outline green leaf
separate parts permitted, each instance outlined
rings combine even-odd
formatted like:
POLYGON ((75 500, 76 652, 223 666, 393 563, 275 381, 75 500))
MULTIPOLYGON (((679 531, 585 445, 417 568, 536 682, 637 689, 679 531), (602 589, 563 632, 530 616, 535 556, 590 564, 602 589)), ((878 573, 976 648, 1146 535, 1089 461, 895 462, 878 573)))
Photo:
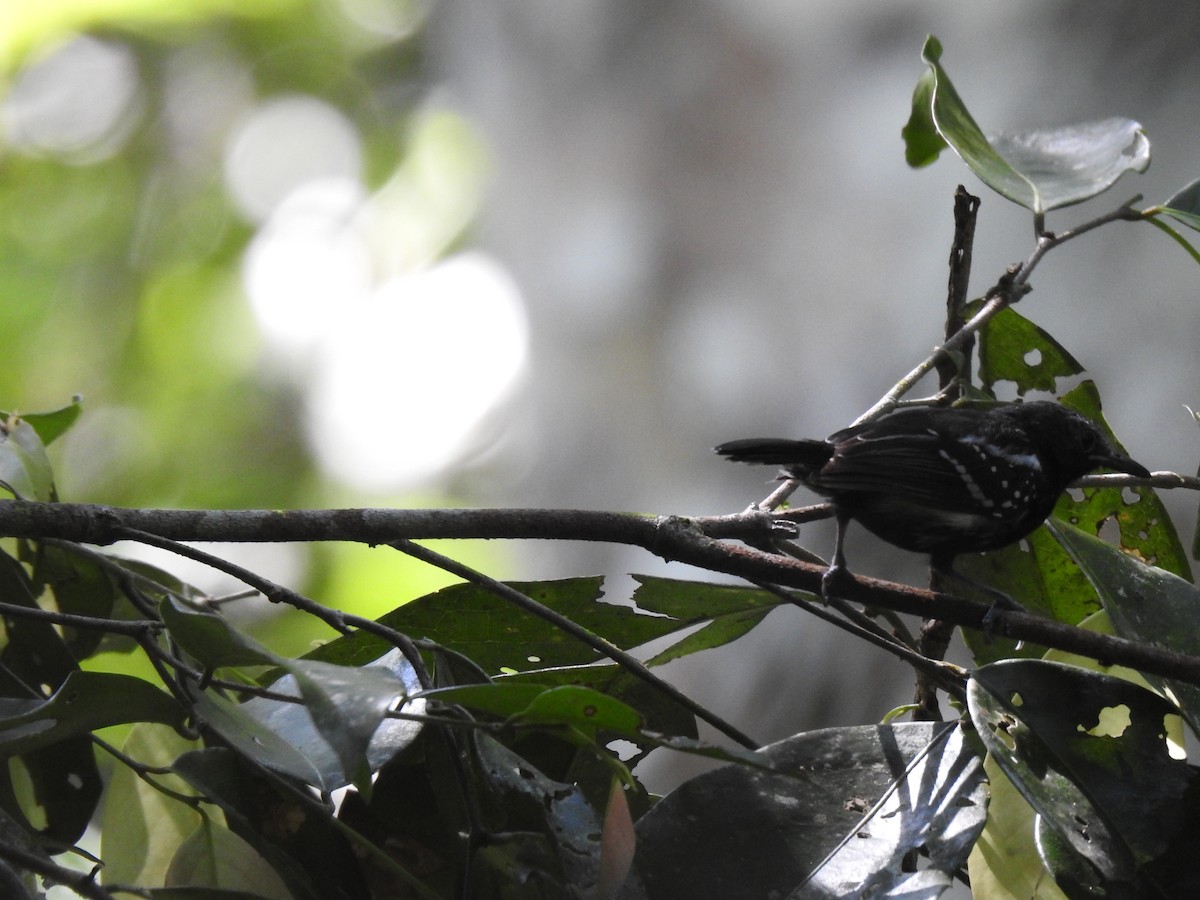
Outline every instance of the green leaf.
MULTIPOLYGON (((1074 376, 1084 371, 1081 364, 1047 332, 1011 308, 1005 308, 991 319, 979 334, 979 376, 984 389, 991 393, 996 382, 1009 381, 1015 385, 1018 395, 1022 396, 1029 390, 1055 392, 1057 378, 1074 376)), ((979 302, 968 305, 971 315, 979 308, 979 302)))
POLYGON ((134 722, 155 722, 181 728, 185 720, 185 711, 171 696, 140 678, 112 673, 75 671, 50 698, 45 700, 0 698, 0 756, 29 753, 72 736, 86 734, 105 727, 134 722))
MULTIPOLYGON (((70 405, 49 412, 21 414, 18 417, 32 426, 37 433, 43 445, 47 446, 67 431, 75 423, 82 411, 81 398, 76 397, 70 405)), ((0 419, 8 419, 19 414, 0 411, 0 419)))
MULTIPOLYGON (((380 618, 378 622, 406 634, 420 635, 469 658, 488 675, 554 666, 589 664, 601 658, 597 652, 549 622, 517 608, 488 591, 470 584, 458 584, 409 602, 380 618)), ((603 578, 593 577, 528 583, 512 582, 512 587, 626 650, 684 627, 688 624, 668 617, 643 615, 630 607, 601 602, 603 578)), ((362 632, 336 639, 304 657, 348 665, 358 665, 385 652, 389 646, 378 637, 362 632)))
POLYGON ((267 900, 293 900, 283 882, 267 862, 244 840, 205 816, 189 837, 180 845, 168 870, 165 886, 217 888, 227 891, 234 890, 267 900))
POLYGON ((173 770, 211 803, 219 807, 229 825, 272 865, 297 900, 355 900, 367 892, 361 887, 360 862, 352 858, 345 839, 346 830, 337 819, 315 814, 273 779, 263 775, 236 753, 223 747, 188 752, 176 760, 173 770))
POLYGON ((647 576, 634 575, 639 585, 633 598, 638 608, 676 619, 682 627, 708 621, 706 625, 647 660, 647 665, 659 665, 700 651, 727 644, 743 636, 759 624, 770 611, 784 603, 776 595, 757 589, 647 576))
POLYGON ((908 144, 906 156, 911 166, 931 163, 941 150, 930 134, 935 130, 981 180, 999 194, 1041 215, 1049 210, 1081 202, 1107 190, 1126 171, 1144 172, 1150 161, 1149 143, 1137 121, 1115 118, 1049 129, 1001 133, 989 139, 976 123, 940 63, 943 48, 933 36, 928 37, 921 56, 929 67, 914 92, 914 110, 904 134, 908 144))
POLYGON ((14 416, 0 422, 0 488, 6 489, 18 499, 48 502, 56 499, 52 470, 44 445, 33 426, 25 420, 14 416))
MULTIPOLYGON (((1134 552, 1143 560, 1189 580, 1192 575, 1186 552, 1175 528, 1171 516, 1153 488, 1147 487, 1088 489, 1068 492, 1056 505, 1054 516, 1061 520, 1077 526, 1090 533, 1098 533, 1102 525, 1111 520, 1118 523, 1120 548, 1134 552)), ((1123 452, 1123 447, 1103 417, 1099 394, 1093 381, 1087 380, 1061 397, 1062 403, 1089 417, 1102 428, 1110 442, 1123 452)))
POLYGON ((529 835, 520 844, 501 848, 501 852, 484 856, 486 863, 523 883, 534 877, 547 897, 590 896, 600 877, 601 825, 599 818, 578 787, 548 778, 527 760, 485 734, 475 733, 473 743, 474 783, 463 786, 476 794, 485 819, 506 831, 525 832, 529 835))
MULTIPOLYGON (((588 687, 637 710, 643 719, 642 730, 635 735, 626 734, 621 736, 637 747, 637 753, 624 761, 631 768, 654 748, 662 745, 662 738, 695 739, 698 735, 696 716, 659 689, 616 665, 602 665, 539 670, 497 678, 497 686, 532 684, 539 691, 551 685, 572 685, 588 687)), ((499 715, 511 715, 520 709, 516 704, 520 698, 514 694, 510 709, 495 712, 499 715)))
POLYGON ((209 669, 231 666, 244 666, 284 664, 285 660, 231 625, 224 616, 210 610, 202 609, 172 594, 167 594, 160 605, 162 617, 172 639, 191 656, 209 669))
MULTIPOLYGON (((232 709, 216 709, 219 721, 212 723, 232 744, 263 765, 329 791, 351 782, 368 785, 370 772, 376 771, 414 740, 422 728, 419 723, 384 717, 398 698, 418 688, 416 675, 395 649, 380 659, 358 668, 304 660, 284 660, 284 667, 291 672, 270 685, 274 692, 296 697, 302 704, 255 696, 232 709), (248 742, 238 728, 248 728, 253 739, 248 742)), ((424 710, 424 700, 417 699, 404 708, 418 714, 424 710)))
POLYGON ((1200 179, 1197 179, 1175 194, 1162 204, 1146 213, 1168 215, 1191 228, 1200 230, 1200 179))
POLYGON ((245 707, 207 690, 197 697, 195 708, 197 714, 239 753, 267 768, 290 776, 325 791, 333 790, 342 773, 338 767, 328 781, 311 759, 307 748, 296 746, 245 707))
MULTIPOLYGON (((1089 580, 1102 601, 1116 635, 1200 657, 1200 638, 1195 627, 1196 611, 1200 606, 1200 589, 1170 572, 1148 565, 1116 549, 1100 539, 1063 524, 1051 523, 1053 533, 1089 580)), ((1169 689, 1179 703, 1182 712, 1194 730, 1200 725, 1200 688, 1180 681, 1146 674, 1147 680, 1156 687, 1169 689)))
POLYGON ((968 684, 968 702, 973 723, 994 759, 1048 825, 1077 856, 1089 862, 1107 883, 1125 883, 1140 897, 1190 896, 1200 890, 1200 869, 1196 868, 1200 839, 1193 826, 1197 773, 1182 760, 1173 758, 1164 737, 1164 723, 1176 710, 1152 692, 1123 680, 1061 664, 1029 660, 1011 660, 980 668, 968 684), (1160 880, 1160 870, 1170 872, 1170 880, 1160 880))
MULTIPOLYGON (((237 746, 267 766, 296 776, 329 790, 351 781, 361 790, 369 793, 372 765, 367 751, 389 708, 406 693, 405 683, 384 665, 344 666, 312 659, 293 660, 277 655, 231 625, 222 615, 198 608, 176 596, 166 595, 161 605, 163 619, 173 639, 208 668, 249 665, 277 665, 289 674, 272 687, 282 693, 291 693, 304 701, 302 705, 255 697, 240 708, 239 716, 250 716, 292 746, 305 749, 303 763, 279 749, 277 740, 257 754, 255 742, 241 741, 237 746)), ((231 710, 215 700, 211 709, 221 722, 213 727, 238 729, 231 710)), ((409 729, 401 722, 389 734, 409 729)), ((402 670, 408 663, 396 663, 402 670)), ((258 728, 256 740, 263 736, 258 728)))
MULTIPOLYGON (((404 683, 385 667, 374 665, 352 668, 311 660, 294 660, 287 663, 314 724, 321 735, 334 751, 347 781, 352 781, 361 793, 369 797, 373 766, 369 758, 368 750, 388 711, 407 692, 404 683)), ((411 737, 420 727, 409 722, 395 722, 395 729, 411 737)))
MULTIPOLYGON (((24 543, 22 549, 33 548, 24 558, 32 564, 35 592, 40 596, 48 590, 53 595, 53 604, 60 612, 100 619, 114 618, 128 620, 143 618, 116 584, 112 575, 95 558, 93 553, 75 545, 30 544, 24 543)), ((114 635, 102 629, 60 626, 63 641, 74 660, 81 661, 100 651, 129 651, 137 647, 136 639, 127 635, 114 635)))
MULTIPOLYGON (((108 783, 100 831, 101 843, 100 855, 105 863, 101 876, 105 884, 162 884, 175 851, 197 825, 199 816, 195 809, 157 789, 127 766, 117 764, 108 783)), ((121 749, 123 753, 146 766, 168 767, 181 754, 198 748, 197 742, 186 740, 170 730, 143 724, 134 725, 121 749)), ((154 784, 186 795, 189 786, 175 775, 151 775, 154 784)))

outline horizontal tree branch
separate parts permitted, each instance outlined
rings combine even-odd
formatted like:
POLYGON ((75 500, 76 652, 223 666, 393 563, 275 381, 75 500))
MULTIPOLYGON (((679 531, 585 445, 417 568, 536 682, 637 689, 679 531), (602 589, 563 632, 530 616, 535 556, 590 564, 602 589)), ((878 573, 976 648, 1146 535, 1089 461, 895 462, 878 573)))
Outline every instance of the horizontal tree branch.
MULTIPOLYGON (((662 558, 749 580, 803 590, 819 598, 824 567, 779 554, 764 552, 728 539, 765 543, 794 528, 786 512, 773 514, 754 510, 729 516, 685 517, 564 509, 355 509, 324 510, 157 510, 78 504, 0 501, 0 536, 34 539, 54 538, 103 545, 143 532, 177 541, 216 542, 347 541, 376 545, 407 539, 534 539, 596 541, 639 546, 662 558)), ((1023 612, 997 610, 989 621, 992 633, 1135 668, 1144 672, 1200 684, 1200 658, 1091 632, 1023 612)), ((862 576, 849 577, 841 594, 847 600, 983 630, 990 605, 942 593, 862 576)), ((1162 478, 1173 473, 1156 473, 1150 481, 1162 478)))

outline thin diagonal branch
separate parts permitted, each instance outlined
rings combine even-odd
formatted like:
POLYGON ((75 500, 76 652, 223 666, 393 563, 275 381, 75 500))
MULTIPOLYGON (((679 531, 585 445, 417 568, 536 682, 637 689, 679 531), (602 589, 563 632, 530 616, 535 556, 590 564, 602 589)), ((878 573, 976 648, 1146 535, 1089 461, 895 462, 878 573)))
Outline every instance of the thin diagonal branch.
POLYGON ((506 584, 483 574, 451 558, 408 540, 401 540, 390 544, 400 551, 451 573, 496 595, 529 613, 545 620, 611 659, 631 674, 651 685, 719 731, 748 749, 758 749, 759 744, 736 728, 656 675, 642 662, 616 645, 506 584))

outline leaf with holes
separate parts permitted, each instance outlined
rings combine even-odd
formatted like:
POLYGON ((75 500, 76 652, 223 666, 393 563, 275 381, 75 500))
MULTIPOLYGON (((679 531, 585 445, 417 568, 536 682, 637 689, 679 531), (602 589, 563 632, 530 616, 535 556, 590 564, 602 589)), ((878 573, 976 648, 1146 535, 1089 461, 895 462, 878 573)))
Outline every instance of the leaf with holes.
POLYGON ((972 721, 995 761, 1056 835, 1058 850, 1067 847, 1106 883, 1125 883, 1140 897, 1172 897, 1200 892, 1200 836, 1193 827, 1197 790, 1197 773, 1182 760, 1172 758, 1165 736, 1165 722, 1177 712, 1166 700, 1130 682, 1067 665, 1031 660, 1011 660, 979 668, 968 685, 968 703, 972 721))

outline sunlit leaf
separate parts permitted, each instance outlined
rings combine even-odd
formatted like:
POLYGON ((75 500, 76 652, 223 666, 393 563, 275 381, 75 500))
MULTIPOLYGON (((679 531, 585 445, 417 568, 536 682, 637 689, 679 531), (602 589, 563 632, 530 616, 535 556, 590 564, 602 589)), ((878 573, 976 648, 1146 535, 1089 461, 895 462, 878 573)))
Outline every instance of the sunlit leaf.
POLYGON ((242 891, 267 900, 292 900, 291 895, 270 865, 244 840, 206 816, 199 820, 196 828, 180 845, 168 870, 165 884, 169 887, 200 887, 242 891))
MULTIPOLYGON (((154 775, 151 784, 127 766, 117 764, 109 780, 100 831, 101 855, 105 862, 101 875, 105 884, 162 884, 173 856, 181 843, 197 826, 200 816, 195 809, 158 789, 157 785, 186 794, 190 792, 189 786, 175 775, 154 775)), ((147 766, 167 767, 182 753, 199 748, 197 742, 184 739, 169 729, 139 724, 132 729, 121 749, 128 756, 147 766)))
POLYGON ((1057 379, 1077 375, 1084 371, 1082 366, 1053 336, 1013 309, 1007 307, 991 319, 979 333, 979 378, 984 388, 990 392, 996 383, 1006 381, 1014 384, 1018 395, 1024 395, 1029 390, 1051 392, 1056 391, 1057 379))
MULTIPOLYGON (((70 405, 52 411, 41 413, 25 413, 18 415, 21 419, 29 423, 37 433, 43 445, 48 446, 55 440, 67 431, 77 420, 82 411, 81 398, 76 397, 70 405)), ((7 419, 18 414, 11 412, 0 411, 0 419, 7 419)))

